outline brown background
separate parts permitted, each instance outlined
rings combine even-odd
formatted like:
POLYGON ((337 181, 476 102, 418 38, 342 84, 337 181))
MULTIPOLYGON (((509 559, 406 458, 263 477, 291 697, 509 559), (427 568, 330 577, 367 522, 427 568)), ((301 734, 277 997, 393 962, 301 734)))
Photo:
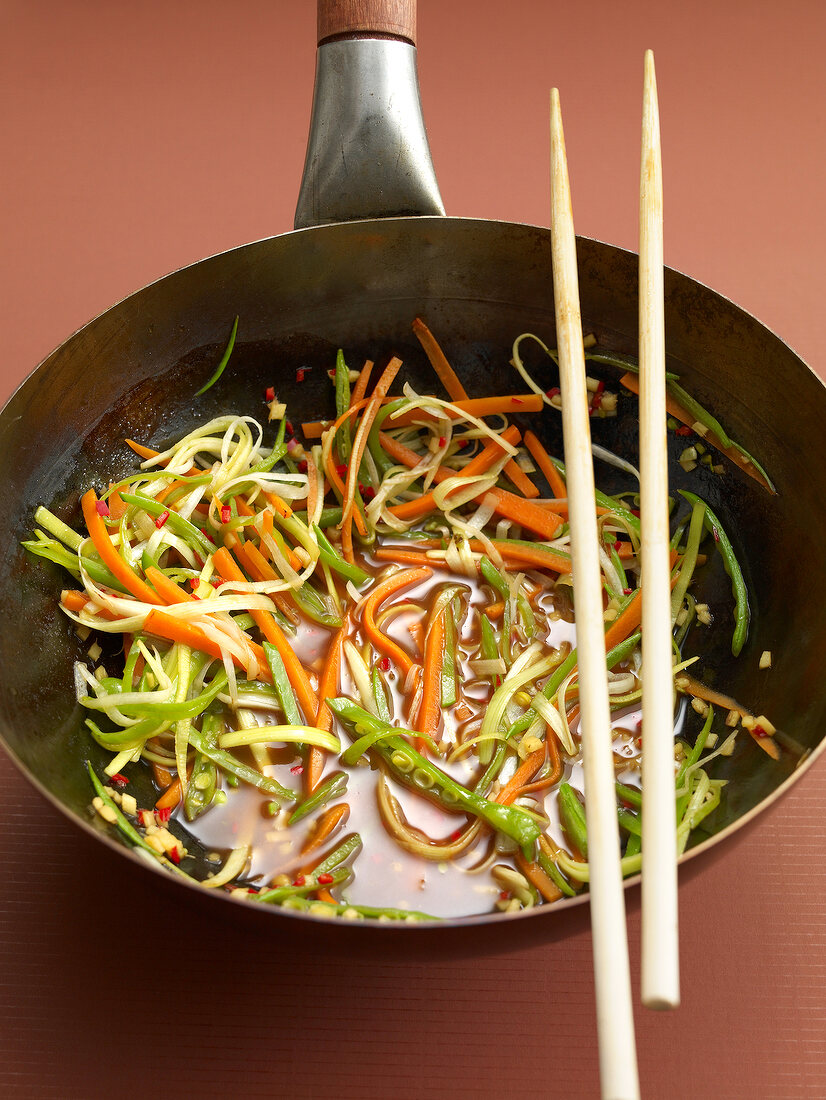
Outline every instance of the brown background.
MULTIPOLYGON (((313 936, 230 921, 219 906, 197 908, 64 825, 2 758, 0 762, 0 1095, 14 1097, 197 1096, 482 1097, 598 1095, 590 941, 586 912, 545 922, 545 942, 504 933, 487 955, 473 957, 476 944, 419 935, 378 942, 374 957, 354 943, 329 945, 313 936)), ((665 164, 667 261, 750 308, 823 374, 824 134, 826 15, 817 0, 552 3, 419 0, 420 78, 433 155, 448 213, 547 224, 547 97, 552 82, 562 89, 577 231, 634 248, 642 54, 651 45, 658 64, 665 164)), ((1 390, 3 398, 59 341, 109 304, 163 273, 233 245, 290 229, 304 153, 314 62, 314 5, 308 0, 75 2, 6 0, 0 4, 2 323, 1 390)), ((822 760, 778 806, 681 875, 683 1008, 670 1016, 636 1011, 644 1097, 790 1098, 826 1096, 826 909, 824 905, 826 772, 822 760)), ((629 926, 635 987, 639 960, 639 894, 629 892, 629 926)))

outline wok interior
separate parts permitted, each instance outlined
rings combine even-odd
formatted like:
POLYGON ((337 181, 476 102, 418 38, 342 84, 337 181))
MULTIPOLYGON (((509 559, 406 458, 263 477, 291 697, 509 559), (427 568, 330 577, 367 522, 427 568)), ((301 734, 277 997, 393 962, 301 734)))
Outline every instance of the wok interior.
MULTIPOLYGON (((85 731, 73 687, 72 662, 85 652, 55 598, 68 579, 60 569, 30 558, 18 545, 32 530, 34 509, 43 502, 78 527, 80 493, 136 468, 124 436, 160 446, 215 415, 234 411, 265 420, 264 390, 272 385, 295 422, 332 412, 332 388, 326 373, 341 346, 350 364, 398 353, 411 383, 429 392, 435 381, 409 326, 417 313, 426 319, 473 397, 522 389, 509 363, 513 338, 527 330, 554 344, 548 232, 534 227, 442 218, 404 218, 333 226, 287 234, 211 258, 157 282, 98 317, 53 353, 16 393, 2 415, 1 588, 4 629, 0 634, 0 731, 10 751, 43 789, 80 821, 90 823, 90 788, 82 761, 105 762, 85 731), (229 367, 218 384, 199 399, 193 395, 214 370, 235 315, 240 315, 239 338, 229 367), (298 384, 296 367, 312 367, 298 384)), ((719 515, 743 564, 752 600, 753 626, 741 658, 729 656, 731 593, 719 563, 706 570, 705 593, 718 617, 710 647, 701 634, 686 647, 718 671, 713 684, 771 720, 802 751, 815 749, 823 739, 826 693, 822 688, 826 638, 820 621, 826 586, 823 464, 810 461, 826 412, 826 390, 785 344, 737 307, 682 275, 666 274, 666 333, 670 370, 770 472, 779 494, 771 495, 727 463, 722 478, 701 468, 687 476, 672 462, 672 487, 697 490, 719 515), (773 668, 760 672, 757 660, 764 649, 773 651, 773 668)), ((612 350, 635 354, 637 325, 636 256, 598 242, 578 241, 583 328, 612 350)), ((743 734, 734 755, 714 772, 732 779, 701 837, 721 831, 766 798, 790 775, 800 754, 786 751, 776 764, 743 734)), ((594 438, 633 460, 636 453, 636 399, 622 398, 617 421, 599 421, 594 438)), ((560 417, 549 411, 531 422, 552 452, 562 455, 560 417)), ((609 467, 598 467, 598 483, 610 489, 629 486, 609 467)), ((555 385, 552 366, 545 361, 540 378, 555 385)), ((686 441, 670 439, 674 460, 686 441)))

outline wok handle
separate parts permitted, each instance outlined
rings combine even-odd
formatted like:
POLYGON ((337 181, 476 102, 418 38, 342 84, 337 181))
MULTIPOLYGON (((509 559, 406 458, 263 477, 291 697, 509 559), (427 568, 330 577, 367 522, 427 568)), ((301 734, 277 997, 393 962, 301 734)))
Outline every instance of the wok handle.
POLYGON ((416 46, 416 0, 344 0, 318 0, 318 43, 341 37, 382 37, 387 36, 404 40, 416 46))
POLYGON ((318 0, 319 40, 311 121, 306 158, 295 216, 295 229, 336 222, 409 215, 445 215, 433 167, 420 104, 415 41, 415 0, 318 0))

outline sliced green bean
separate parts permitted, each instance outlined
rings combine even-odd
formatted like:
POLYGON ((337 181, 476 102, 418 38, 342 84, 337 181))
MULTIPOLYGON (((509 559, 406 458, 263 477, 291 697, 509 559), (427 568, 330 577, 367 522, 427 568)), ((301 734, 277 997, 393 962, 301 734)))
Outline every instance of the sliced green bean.
POLYGON ((340 772, 329 777, 324 783, 320 784, 312 794, 295 808, 289 817, 289 825, 293 825, 315 811, 319 809, 333 799, 345 793, 348 785, 348 777, 346 773, 340 772))

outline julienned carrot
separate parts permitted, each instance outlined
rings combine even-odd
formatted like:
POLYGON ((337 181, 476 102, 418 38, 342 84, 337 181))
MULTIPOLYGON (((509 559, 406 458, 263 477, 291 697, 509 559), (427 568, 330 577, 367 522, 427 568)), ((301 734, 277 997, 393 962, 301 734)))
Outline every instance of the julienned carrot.
MULTIPOLYGON (((90 601, 84 593, 77 590, 67 590, 62 590, 60 603, 65 609, 78 615, 90 601)), ((94 613, 100 616, 113 621, 117 619, 117 615, 105 608, 100 608, 94 613)))
POLYGON ((146 460, 157 456, 159 452, 151 448, 142 445, 128 438, 124 441, 138 456, 146 460))
MULTIPOLYGON (((343 503, 345 499, 347 490, 333 459, 332 448, 325 461, 325 473, 330 483, 343 503)), ((332 426, 325 430, 333 432, 333 438, 341 425, 367 405, 370 399, 363 399, 357 402, 352 402, 349 408, 333 422, 332 426)), ((365 536, 367 532, 366 525, 359 509, 356 509, 353 520, 360 535, 365 536)))
MULTIPOLYGON (((448 467, 438 467, 433 479, 440 483, 450 477, 473 477, 483 474, 502 457, 503 448, 500 443, 515 444, 519 442, 522 433, 512 424, 499 439, 489 441, 481 451, 461 470, 453 470, 448 467)), ((397 518, 407 520, 422 518, 437 508, 432 492, 428 492, 415 499, 387 509, 397 518)), ((413 452, 409 452, 415 460, 413 466, 418 465, 420 458, 413 452)))
MULTIPOLYGON (((734 698, 716 691, 692 677, 687 672, 680 672, 678 679, 678 685, 679 689, 695 697, 730 711, 736 711, 741 718, 752 717, 752 712, 737 702, 734 698)), ((759 746, 770 756, 774 759, 779 759, 780 753, 776 743, 772 736, 757 732, 755 728, 750 729, 744 726, 759 746)))
POLYGON ((544 746, 529 754, 516 770, 509 781, 502 788, 494 799, 498 804, 507 805, 512 803, 524 785, 531 780, 542 765, 546 757, 546 750, 544 746))
MULTIPOLYGON (((441 408, 438 415, 443 415, 453 420, 462 419, 464 414, 480 418, 495 415, 505 415, 517 413, 532 413, 541 411, 544 403, 541 395, 528 393, 480 398, 472 398, 451 402, 455 408, 441 408)), ((415 422, 433 420, 437 419, 437 413, 425 407, 418 407, 414 409, 399 412, 387 421, 388 428, 392 429, 409 426, 415 422)), ((320 439, 332 425, 333 421, 322 421, 306 422, 302 423, 302 432, 306 440, 320 439)), ((353 402, 356 398, 356 386, 353 391, 353 402)))
POLYGON ((438 343, 426 324, 421 318, 415 317, 411 328, 419 340, 434 370, 438 376, 450 397, 454 401, 467 399, 467 394, 463 386, 438 343))
MULTIPOLYGON (((344 802, 331 807, 321 816, 315 829, 301 848, 301 855, 306 854, 323 844, 336 829, 348 820, 350 809, 349 803, 344 802)), ((306 870, 302 869, 302 874, 310 873, 306 870)))
POLYGON ((555 902, 563 896, 562 892, 541 867, 535 862, 526 859, 521 850, 517 850, 516 861, 520 871, 539 892, 547 902, 555 902))
POLYGON ((540 496, 540 491, 530 478, 519 466, 514 459, 510 459, 504 466, 503 471, 517 489, 527 498, 536 498, 540 496))
MULTIPOLYGON (((145 632, 185 645, 218 659, 222 658, 222 647, 209 636, 197 625, 174 617, 154 607, 146 617, 143 628, 145 632)), ((245 643, 258 665, 258 679, 271 682, 271 676, 263 648, 247 637, 245 643)), ((233 653, 233 662, 247 672, 247 666, 233 653)))
MULTIPOLYGON (((770 491, 774 491, 754 465, 735 446, 724 446, 713 431, 709 430, 702 438, 704 443, 709 443, 746 473, 770 491)), ((672 417, 688 427, 692 428, 697 418, 667 391, 666 396, 666 410, 672 417)), ((637 376, 632 373, 626 373, 620 379, 620 384, 635 394, 639 394, 639 384, 637 376)))
POLYGON ((412 568, 394 574, 375 587, 363 603, 362 620, 366 634, 376 649, 395 662, 406 676, 414 663, 411 657, 401 647, 378 628, 374 617, 379 605, 389 596, 401 589, 428 579, 433 574, 429 568, 412 568))
MULTIPOLYGON (((541 411, 544 403, 541 395, 531 393, 496 397, 470 398, 453 402, 455 408, 441 408, 439 412, 453 420, 461 418, 462 413, 479 418, 487 416, 541 411)), ((408 426, 416 421, 436 419, 436 414, 425 408, 420 407, 393 415, 386 421, 387 427, 391 429, 408 426)))
POLYGON ((92 488, 82 496, 81 505, 88 532, 101 559, 111 572, 137 600, 152 604, 163 604, 161 598, 142 580, 131 566, 123 559, 114 546, 101 516, 97 510, 97 496, 92 488))
MULTIPOLYGON (((307 722, 312 722, 318 710, 318 701, 303 666, 296 656, 286 637, 270 612, 258 609, 251 609, 250 613, 263 636, 276 647, 282 659, 291 685, 307 722)), ((221 576, 228 580, 239 582, 246 582, 246 577, 226 548, 222 548, 213 555, 213 561, 221 576)))
POLYGON ((179 803, 181 799, 182 784, 180 778, 176 776, 164 790, 155 803, 155 809, 174 809, 179 803))
POLYGON ((554 496, 560 498, 567 498, 567 487, 559 472, 553 463, 547 451, 533 432, 529 430, 525 432, 524 441, 525 445, 548 483, 554 496))
MULTIPOLYGON (((621 642, 640 626, 642 613, 641 588, 637 587, 631 595, 627 604, 613 622, 608 627, 605 632, 605 647, 607 653, 621 642)), ((673 568, 677 555, 676 551, 671 551, 671 564, 673 568)), ((673 577, 671 581, 672 589, 676 582, 677 578, 673 577)))
POLYGON ((382 399, 386 396, 393 381, 402 365, 402 361, 395 356, 389 362, 378 381, 360 422, 353 442, 351 455, 349 459, 341 525, 341 543, 343 555, 348 562, 354 563, 352 531, 359 473, 369 433, 381 405, 382 399))
MULTIPOLYGON (((226 547, 232 551, 245 571, 254 581, 277 580, 281 579, 261 553, 249 539, 245 544, 234 538, 225 540, 226 547)), ((287 619, 295 625, 301 621, 294 604, 284 592, 272 592, 269 597, 287 619)))
MULTIPOLYGON (((318 687, 319 704, 315 718, 315 726, 328 732, 332 727, 332 713, 326 703, 326 698, 337 696, 343 642, 349 629, 345 623, 340 629, 330 643, 318 687)), ((303 775, 305 792, 308 796, 313 793, 321 779, 326 753, 322 748, 310 746, 303 775)))
POLYGON ((352 389, 350 404, 352 405, 361 401, 366 395, 367 386, 374 366, 374 362, 370 360, 366 360, 352 389))
POLYGON ((418 566, 426 568, 445 569, 451 568, 444 559, 427 557, 427 553, 408 550, 394 546, 392 547, 382 547, 372 552, 374 557, 382 561, 389 561, 410 566, 418 566))
POLYGON ((166 605, 177 603, 194 601, 194 596, 187 592, 158 569, 150 565, 146 570, 146 576, 156 590, 163 601, 166 605))
POLYGON ((441 677, 444 660, 445 634, 445 610, 441 609, 432 622, 425 638, 421 702, 416 719, 415 727, 418 732, 429 735, 435 739, 438 732, 441 710, 441 677))

